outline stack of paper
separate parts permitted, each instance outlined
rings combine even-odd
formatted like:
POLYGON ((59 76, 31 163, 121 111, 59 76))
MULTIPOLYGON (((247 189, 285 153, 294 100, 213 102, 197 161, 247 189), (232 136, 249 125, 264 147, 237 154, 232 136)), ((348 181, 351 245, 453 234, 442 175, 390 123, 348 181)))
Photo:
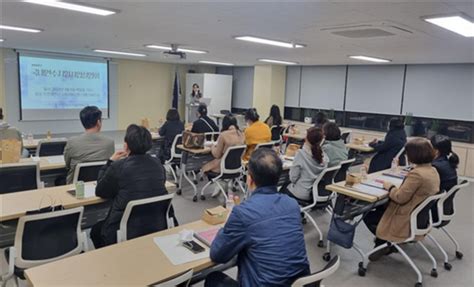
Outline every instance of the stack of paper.
POLYGON ((378 198, 382 198, 388 195, 388 191, 385 190, 380 188, 367 185, 360 183, 362 184, 354 184, 352 188, 362 193, 367 194, 374 196, 378 198))

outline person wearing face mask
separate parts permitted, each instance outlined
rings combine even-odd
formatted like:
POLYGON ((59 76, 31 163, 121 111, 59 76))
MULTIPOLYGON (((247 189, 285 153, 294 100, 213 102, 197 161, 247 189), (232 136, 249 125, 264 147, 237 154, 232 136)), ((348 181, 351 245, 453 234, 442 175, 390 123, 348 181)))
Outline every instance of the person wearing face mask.
POLYGON ((269 126, 259 120, 259 116, 255 108, 251 108, 246 111, 245 116, 245 120, 247 123, 247 127, 244 132, 245 136, 245 144, 248 146, 243 157, 244 161, 249 159, 257 144, 262 143, 270 142, 272 137, 271 132, 269 126))
MULTIPOLYGON (((387 169, 389 169, 394 158, 401 149, 403 148, 407 141, 407 137, 404 129, 404 125, 402 119, 394 118, 390 120, 387 133, 384 140, 382 141, 373 140, 369 145, 373 148, 376 153, 371 160, 368 172, 371 173, 387 169)), ((405 158, 403 155, 400 159, 399 165, 405 165, 405 158)))
POLYGON ((270 149, 259 149, 254 152, 249 160, 247 182, 250 194, 250 198, 233 208, 225 225, 218 233, 210 248, 210 257, 213 262, 220 263, 227 262, 237 255, 238 259, 238 276, 236 280, 219 271, 213 272, 208 275, 204 286, 221 287, 241 286, 245 287, 262 286, 289 286, 298 278, 310 274, 309 265, 306 251, 299 206, 296 200, 284 194, 278 192, 277 185, 282 169, 282 162, 276 152, 270 149))
MULTIPOLYGON (((416 207, 428 197, 439 192, 440 180, 439 176, 435 168, 431 165, 435 154, 434 150, 430 142, 423 138, 415 138, 406 144, 405 148, 409 163, 414 164, 414 168, 407 174, 402 184, 398 188, 387 180, 383 184, 384 188, 389 192, 389 204, 377 207, 374 211, 369 212, 364 219, 365 224, 372 233, 376 235, 375 246, 376 247, 388 241, 397 243, 405 241, 410 235, 410 215, 416 207)), ((381 256, 390 254, 393 250, 391 245, 372 254, 369 258, 372 261, 378 260, 381 256)))
MULTIPOLYGON (((112 203, 106 219, 95 224, 91 230, 91 238, 94 244, 95 248, 100 248, 117 242, 117 232, 125 209, 129 201, 141 199, 168 194, 165 185, 166 178, 164 169, 160 160, 145 153, 152 147, 152 141, 151 134, 146 128, 132 124, 127 128, 125 137, 124 150, 115 152, 99 172, 96 189, 96 196, 103 198, 110 199, 112 203)), ((142 224, 154 224, 149 222, 145 222, 142 224)), ((168 227, 163 225, 162 230, 168 227)))

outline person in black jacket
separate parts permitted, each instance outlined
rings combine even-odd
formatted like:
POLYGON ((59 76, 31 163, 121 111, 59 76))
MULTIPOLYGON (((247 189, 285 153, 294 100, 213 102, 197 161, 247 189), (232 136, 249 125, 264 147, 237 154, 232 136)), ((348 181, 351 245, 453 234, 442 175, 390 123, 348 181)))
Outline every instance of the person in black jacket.
POLYGON ((197 113, 199 118, 195 121, 194 121, 191 132, 196 133, 218 132, 219 130, 218 126, 216 124, 212 119, 207 116, 207 112, 208 113, 206 104, 202 103, 201 103, 198 108, 197 113))
POLYGON ((456 170, 458 166, 459 162, 459 158, 457 154, 452 151, 452 145, 449 137, 442 135, 436 135, 431 138, 431 142, 436 152, 436 156, 432 164, 436 169, 440 176, 440 191, 449 191, 453 186, 457 185, 458 179, 456 170))
MULTIPOLYGON (((168 194, 165 185, 165 172, 160 160, 145 153, 151 148, 152 142, 151 133, 143 127, 132 124, 127 129, 125 137, 124 150, 115 152, 99 173, 96 189, 97 196, 111 200, 111 207, 105 220, 97 223, 92 227, 91 234, 91 238, 96 248, 99 248, 116 243, 117 239, 117 233, 123 213, 129 201, 141 199, 168 194)), ((168 226, 163 226, 164 230, 168 226)), ((144 224, 153 224, 147 222, 144 224)))
MULTIPOLYGON (((385 137, 384 141, 379 141, 375 140, 369 144, 375 150, 376 154, 371 160, 368 172, 371 173, 387 169, 389 169, 394 158, 398 153, 405 145, 407 141, 407 137, 404 129, 404 125, 401 119, 394 118, 389 121, 389 130, 385 137)), ((399 160, 399 165, 405 165, 405 158, 403 155, 399 160)))
POLYGON ((170 152, 172 144, 176 135, 181 134, 184 130, 184 124, 180 121, 180 117, 178 111, 173 108, 168 110, 166 117, 166 121, 160 129, 159 131, 159 135, 165 138, 164 145, 163 155, 166 160, 170 158, 170 152))

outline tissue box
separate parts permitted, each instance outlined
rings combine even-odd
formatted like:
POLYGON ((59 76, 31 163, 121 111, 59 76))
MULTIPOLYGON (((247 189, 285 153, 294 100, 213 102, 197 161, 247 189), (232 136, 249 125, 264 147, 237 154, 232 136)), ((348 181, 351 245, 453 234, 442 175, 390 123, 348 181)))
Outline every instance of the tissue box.
POLYGON ((219 207, 210 208, 205 210, 202 216, 202 220, 212 225, 216 225, 225 222, 227 218, 228 214, 228 210, 221 206, 217 206, 219 207))

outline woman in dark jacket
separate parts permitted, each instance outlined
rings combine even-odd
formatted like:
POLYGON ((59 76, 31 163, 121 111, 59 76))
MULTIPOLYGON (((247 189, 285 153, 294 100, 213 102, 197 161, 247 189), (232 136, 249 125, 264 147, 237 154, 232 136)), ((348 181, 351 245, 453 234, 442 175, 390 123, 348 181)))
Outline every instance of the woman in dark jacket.
POLYGON ((459 158, 456 153, 452 152, 452 146, 449 137, 442 135, 436 135, 431 138, 431 142, 436 152, 436 156, 432 163, 433 167, 435 167, 440 176, 440 191, 449 191, 452 187, 456 185, 458 181, 457 172, 456 170, 458 166, 459 162, 459 158))
MULTIPOLYGON (((407 138, 402 120, 394 118, 390 120, 389 126, 389 130, 385 137, 384 141, 377 141, 375 140, 369 144, 373 148, 376 153, 372 159, 369 168, 368 172, 371 173, 387 169, 389 169, 393 160, 398 153, 405 145, 407 141, 407 138)), ((405 158, 403 155, 399 160, 399 165, 405 165, 405 158)))
POLYGON ((166 121, 160 129, 159 131, 159 135, 165 138, 164 144, 164 148, 163 153, 164 159, 169 159, 171 154, 170 153, 171 147, 173 142, 176 135, 181 134, 184 130, 184 124, 180 121, 180 117, 178 111, 173 108, 168 110, 166 118, 166 121))
POLYGON ((207 116, 208 112, 206 104, 202 103, 201 103, 198 108, 197 113, 199 118, 195 121, 194 121, 191 132, 196 133, 218 132, 219 130, 218 126, 216 124, 212 119, 207 116))
MULTIPOLYGON (((99 248, 116 243, 117 239, 116 234, 119 227, 122 216, 129 201, 141 199, 168 194, 165 185, 165 173, 161 161, 145 153, 151 148, 152 141, 150 132, 145 128, 132 124, 127 129, 125 137, 124 150, 115 152, 113 156, 109 159, 105 166, 100 170, 96 190, 97 196, 111 200, 111 207, 105 220, 97 223, 92 227, 91 234, 91 238, 96 248, 99 248)), ((163 226, 164 230, 168 226, 163 226)))

